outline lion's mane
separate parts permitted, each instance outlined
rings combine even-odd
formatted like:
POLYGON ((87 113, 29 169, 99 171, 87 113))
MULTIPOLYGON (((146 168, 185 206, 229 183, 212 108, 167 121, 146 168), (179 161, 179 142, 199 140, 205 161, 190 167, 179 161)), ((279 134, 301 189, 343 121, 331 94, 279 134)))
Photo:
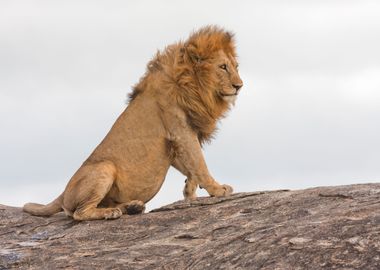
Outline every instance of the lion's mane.
POLYGON ((155 56, 148 64, 146 73, 134 87, 132 92, 129 96, 129 102, 132 102, 141 93, 150 87, 154 87, 156 91, 164 92, 166 98, 174 100, 184 111, 187 116, 188 122, 192 128, 198 135, 199 140, 201 144, 210 140, 216 129, 217 120, 224 117, 229 108, 229 104, 218 96, 216 91, 218 87, 218 78, 213 71, 215 67, 209 62, 216 56, 218 51, 223 50, 225 54, 236 58, 236 55, 233 34, 215 26, 207 26, 189 36, 187 41, 174 44, 167 47, 161 52, 159 51, 155 56))

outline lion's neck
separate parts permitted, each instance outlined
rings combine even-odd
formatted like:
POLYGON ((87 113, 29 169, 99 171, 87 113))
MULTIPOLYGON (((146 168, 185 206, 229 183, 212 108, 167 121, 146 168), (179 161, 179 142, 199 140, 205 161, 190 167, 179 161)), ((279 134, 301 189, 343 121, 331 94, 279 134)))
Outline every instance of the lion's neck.
POLYGON ((194 105, 193 101, 181 106, 183 106, 188 118, 188 122, 194 131, 198 134, 198 138, 201 144, 203 144, 212 140, 217 130, 217 121, 223 118, 228 110, 228 103, 222 101, 218 102, 217 100, 212 104, 196 104, 198 106, 191 106, 194 105))

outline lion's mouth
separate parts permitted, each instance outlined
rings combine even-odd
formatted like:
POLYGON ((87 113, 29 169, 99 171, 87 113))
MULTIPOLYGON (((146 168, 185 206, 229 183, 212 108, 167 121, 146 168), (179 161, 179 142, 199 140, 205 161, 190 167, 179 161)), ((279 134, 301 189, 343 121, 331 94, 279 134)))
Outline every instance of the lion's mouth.
POLYGON ((222 100, 223 100, 229 103, 234 105, 237 98, 238 92, 237 90, 235 93, 227 93, 219 92, 219 94, 222 100))
POLYGON ((221 96, 226 97, 233 96, 237 96, 238 95, 237 91, 236 93, 229 94, 221 93, 221 96))
POLYGON ((238 91, 235 91, 235 93, 223 93, 221 90, 219 93, 221 97, 233 97, 238 95, 238 91))

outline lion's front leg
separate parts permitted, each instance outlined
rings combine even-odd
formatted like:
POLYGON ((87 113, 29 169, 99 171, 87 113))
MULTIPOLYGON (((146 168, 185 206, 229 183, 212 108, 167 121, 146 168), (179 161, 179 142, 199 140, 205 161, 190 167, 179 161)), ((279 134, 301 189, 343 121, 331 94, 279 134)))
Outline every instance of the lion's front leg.
MULTIPOLYGON (((183 194, 185 199, 188 200, 192 200, 196 199, 196 190, 198 186, 198 185, 195 181, 190 178, 185 180, 185 186, 183 190, 183 194)), ((186 169, 186 165, 185 167, 177 157, 172 163, 171 165, 183 174, 187 176, 189 176, 190 172, 186 169)))
POLYGON ((202 188, 206 189, 210 196, 227 196, 231 194, 233 190, 231 186, 227 185, 222 185, 215 181, 208 171, 197 136, 192 132, 191 135, 185 134, 174 140, 175 146, 175 159, 172 164, 174 167, 187 176, 185 187, 183 192, 185 199, 196 199, 196 189, 198 185, 202 188))
POLYGON ((198 186, 196 182, 197 181, 195 181, 191 179, 186 179, 185 182, 185 186, 183 190, 183 194, 185 199, 188 200, 192 200, 196 199, 196 190, 198 186))

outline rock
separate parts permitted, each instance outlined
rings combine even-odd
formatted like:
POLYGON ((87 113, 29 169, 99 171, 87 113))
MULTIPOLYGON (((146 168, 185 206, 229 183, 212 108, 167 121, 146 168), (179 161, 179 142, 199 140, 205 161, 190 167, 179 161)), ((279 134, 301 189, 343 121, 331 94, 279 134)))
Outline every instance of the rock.
POLYGON ((201 198, 192 202, 180 201, 154 210, 146 214, 122 217, 116 220, 78 222, 68 218, 63 214, 58 214, 49 218, 29 216, 18 208, 0 205, 0 269, 20 268, 25 269, 186 269, 346 269, 380 269, 380 184, 364 184, 333 187, 324 187, 293 191, 280 190, 263 192, 239 193, 223 198, 201 198))

